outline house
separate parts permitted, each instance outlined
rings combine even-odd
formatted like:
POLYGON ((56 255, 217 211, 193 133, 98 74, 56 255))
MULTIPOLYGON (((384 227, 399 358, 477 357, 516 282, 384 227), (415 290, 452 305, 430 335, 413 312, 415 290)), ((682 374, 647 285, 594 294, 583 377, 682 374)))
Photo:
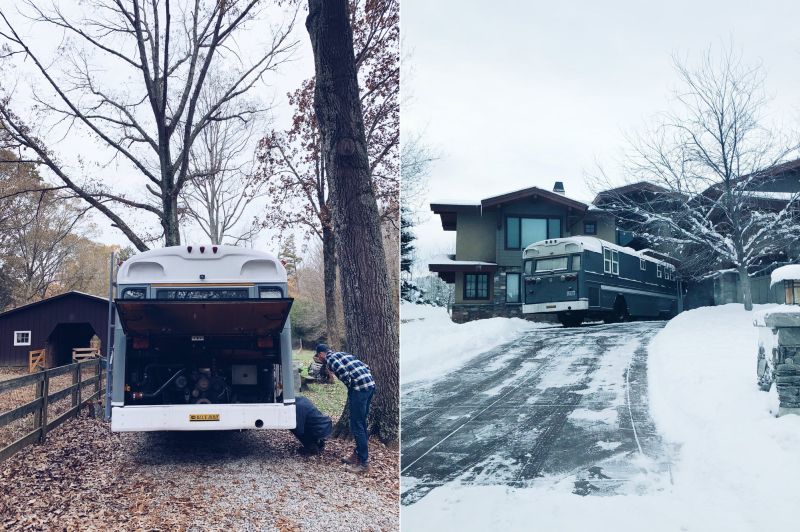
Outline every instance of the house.
POLYGON ((613 215, 595 209, 589 204, 569 198, 565 194, 563 183, 559 181, 549 190, 533 187, 483 199, 474 203, 458 202, 436 202, 431 204, 431 210, 441 218, 442 228, 446 231, 456 231, 456 249, 454 255, 440 257, 429 263, 429 270, 438 274, 444 281, 455 284, 455 292, 452 319, 457 322, 497 316, 521 317, 522 251, 531 243, 547 239, 579 235, 591 235, 615 243, 618 237, 613 215))
MULTIPOLYGON (((430 261, 429 269, 455 288, 452 319, 457 322, 497 316, 521 317, 522 250, 531 243, 545 239, 579 235, 592 235, 609 242, 639 250, 650 248, 650 243, 635 232, 636 215, 621 207, 632 202, 663 206, 666 213, 687 197, 651 183, 639 182, 600 192, 590 204, 567 198, 562 182, 556 182, 552 191, 533 187, 472 202, 433 202, 430 209, 440 217, 444 231, 456 231, 456 253, 430 261)), ((756 176, 747 176, 748 182, 743 192, 758 210, 782 210, 800 191, 800 159, 776 166, 756 176)), ((706 271, 702 281, 685 281, 683 308, 743 301, 737 273, 732 271, 715 274, 706 271)), ((769 274, 777 265, 800 261, 800 244, 766 255, 751 280, 753 301, 757 303, 781 302, 778 292, 770 289, 769 274)), ((716 199, 720 193, 713 185, 693 200, 716 199)), ((698 254, 695 262, 708 268, 713 266, 698 254)), ((663 257, 677 266, 681 257, 663 257)), ((713 270, 723 270, 730 265, 714 265, 713 270)))
MULTIPOLYGON (((777 165, 759 172, 744 176, 735 182, 736 194, 741 195, 743 202, 749 209, 764 212, 777 212, 785 209, 789 201, 796 200, 792 210, 796 220, 800 215, 800 202, 795 199, 800 191, 800 159, 777 165)), ((682 259, 693 258, 688 262, 682 265, 700 279, 687 282, 685 308, 716 304, 741 303, 743 299, 738 274, 732 263, 712 263, 712 258, 690 249, 685 251, 682 259)), ((619 234, 627 234, 627 241, 622 243, 636 249, 650 246, 645 240, 635 234, 636 215, 626 211, 625 205, 660 202, 668 213, 674 206, 671 201, 685 202, 688 198, 651 183, 639 182, 600 192, 593 201, 593 205, 601 209, 609 209, 616 213, 619 234)), ((750 269, 752 299, 754 303, 782 303, 784 299, 782 292, 770 288, 769 273, 781 264, 800 262, 800 239, 786 246, 764 253, 750 269)), ((690 200, 690 202, 716 202, 722 195, 722 186, 712 185, 690 200)), ((720 213, 716 218, 711 219, 716 223, 725 222, 720 213)))
POLYGON ((107 299, 75 291, 71 291, 9 310, 0 314, 0 366, 27 366, 30 350, 47 349, 45 365, 52 368, 72 362, 72 349, 78 347, 89 347, 91 339, 96 336, 100 339, 101 351, 106 348, 108 335, 108 320, 109 304, 107 299))

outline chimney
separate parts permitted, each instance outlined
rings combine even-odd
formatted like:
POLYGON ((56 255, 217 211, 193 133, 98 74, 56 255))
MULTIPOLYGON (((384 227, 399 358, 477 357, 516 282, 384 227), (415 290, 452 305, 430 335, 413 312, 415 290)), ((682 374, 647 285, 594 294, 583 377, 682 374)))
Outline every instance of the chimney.
POLYGON ((553 187, 553 192, 554 192, 563 196, 565 195, 565 191, 564 186, 562 181, 556 181, 553 187))

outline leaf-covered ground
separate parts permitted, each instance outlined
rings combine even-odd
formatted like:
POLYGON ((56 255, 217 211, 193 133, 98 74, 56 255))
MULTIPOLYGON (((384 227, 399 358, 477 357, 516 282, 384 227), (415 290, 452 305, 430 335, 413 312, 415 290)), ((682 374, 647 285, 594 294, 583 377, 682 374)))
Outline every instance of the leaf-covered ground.
MULTIPOLYGON (((80 418, 70 420, 48 435, 46 444, 30 446, 0 464, 0 528, 8 530, 338 530, 397 530, 399 517, 398 453, 373 440, 370 444, 372 471, 362 477, 344 471, 339 459, 352 451, 352 442, 332 439, 321 456, 305 457, 297 453, 299 444, 289 431, 260 431, 189 433, 111 433, 108 424, 87 414, 84 408, 80 418)), ((329 385, 312 385, 305 394, 333 419, 341 413, 347 390, 338 383, 329 385)), ((0 395, 0 413, 33 399, 33 386, 0 395)), ((0 431, 0 440, 12 441, 32 429, 31 419, 24 419, 0 431)), ((0 371, 0 380, 17 376, 27 371, 0 371)), ((71 377, 67 376, 58 388, 71 384, 71 377)))
POLYGON ((297 453, 298 444, 288 431, 254 431, 211 433, 111 433, 107 423, 87 416, 85 409, 80 418, 71 420, 50 434, 45 445, 32 446, 0 464, 0 523, 5 529, 114 530, 398 530, 399 513, 398 454, 375 441, 370 444, 372 471, 360 477, 344 471, 338 459, 351 451, 351 442, 331 440, 321 456, 305 457, 297 453))

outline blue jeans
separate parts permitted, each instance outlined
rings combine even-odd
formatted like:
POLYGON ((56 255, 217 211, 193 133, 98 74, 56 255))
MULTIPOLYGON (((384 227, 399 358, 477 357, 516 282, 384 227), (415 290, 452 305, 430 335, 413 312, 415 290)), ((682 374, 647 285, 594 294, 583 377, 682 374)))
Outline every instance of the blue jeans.
POLYGON ((356 453, 361 464, 367 465, 368 461, 368 442, 367 419, 370 405, 375 389, 374 387, 369 389, 360 391, 352 389, 348 389, 348 401, 350 413, 350 429, 356 443, 356 453))

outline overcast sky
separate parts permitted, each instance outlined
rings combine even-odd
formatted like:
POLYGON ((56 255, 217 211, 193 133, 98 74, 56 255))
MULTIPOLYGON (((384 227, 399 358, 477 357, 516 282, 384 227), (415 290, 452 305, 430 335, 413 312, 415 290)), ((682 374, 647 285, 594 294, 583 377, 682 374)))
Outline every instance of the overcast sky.
MULTIPOLYGON (((555 180, 563 180, 568 196, 587 201, 593 196, 584 179, 600 163, 612 174, 624 143, 624 134, 642 127, 653 114, 667 108, 677 83, 672 61, 673 54, 692 59, 708 48, 733 42, 747 63, 762 61, 766 74, 766 90, 772 98, 769 109, 770 117, 800 130, 800 33, 795 29, 800 16, 800 3, 785 1, 748 2, 739 0, 650 2, 633 1, 499 2, 452 0, 401 0, 404 61, 402 125, 404 132, 424 132, 425 141, 441 153, 430 178, 428 200, 457 199, 476 201, 489 196, 531 186, 551 189, 555 180)), ((454 251, 454 232, 442 232, 439 217, 431 215, 417 230, 419 257, 422 262, 437 254, 454 251)))

